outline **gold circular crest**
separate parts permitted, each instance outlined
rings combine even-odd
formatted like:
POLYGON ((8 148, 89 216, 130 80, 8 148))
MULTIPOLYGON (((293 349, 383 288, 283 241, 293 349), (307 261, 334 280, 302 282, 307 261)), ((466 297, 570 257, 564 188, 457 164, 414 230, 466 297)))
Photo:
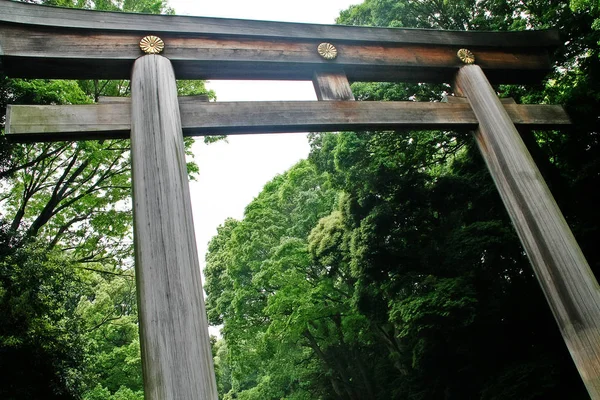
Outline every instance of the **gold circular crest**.
POLYGON ((466 49, 462 49, 458 50, 457 55, 462 62, 466 64, 473 64, 475 60, 475 56, 474 55, 470 50, 466 49))
POLYGON ((327 60, 332 60, 336 58, 337 56, 337 50, 335 46, 330 43, 325 42, 318 45, 317 51, 321 57, 327 60))
POLYGON ((164 44, 163 40, 156 36, 150 35, 141 39, 139 45, 142 51, 148 54, 157 54, 161 53, 164 48, 164 44))

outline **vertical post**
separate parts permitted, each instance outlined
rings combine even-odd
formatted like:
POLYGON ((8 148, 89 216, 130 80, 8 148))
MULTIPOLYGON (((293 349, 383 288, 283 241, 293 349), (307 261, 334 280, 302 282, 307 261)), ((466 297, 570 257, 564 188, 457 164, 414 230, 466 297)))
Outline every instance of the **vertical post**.
POLYGON ((475 133, 475 138, 527 254, 568 348, 592 399, 600 399, 600 288, 562 214, 522 140, 480 67, 475 65, 466 65, 459 70, 455 82, 457 89, 468 99, 479 122, 479 128, 475 133))
POLYGON ((352 93, 350 85, 344 71, 337 71, 333 72, 315 72, 313 75, 313 84, 318 100, 355 100, 353 93, 352 93))
POLYGON ((146 55, 135 61, 132 73, 131 142, 134 214, 134 237, 139 316, 145 395, 146 400, 217 400, 217 393, 201 281, 201 275, 195 240, 175 76, 169 60, 159 55, 146 55))

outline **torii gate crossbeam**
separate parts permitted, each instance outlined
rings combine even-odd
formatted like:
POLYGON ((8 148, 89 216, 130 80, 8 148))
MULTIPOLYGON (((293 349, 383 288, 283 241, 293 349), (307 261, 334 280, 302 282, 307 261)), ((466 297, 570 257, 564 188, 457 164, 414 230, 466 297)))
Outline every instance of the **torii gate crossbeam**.
POLYGON ((569 124, 568 118, 561 107, 502 104, 489 83, 525 83, 539 81, 550 68, 548 52, 560 43, 556 31, 524 32, 461 32, 333 26, 174 16, 140 15, 54 8, 0 0, 0 61, 6 75, 16 77, 84 79, 132 79, 132 102, 83 106, 11 106, 7 115, 7 131, 13 141, 118 138, 131 134, 134 211, 134 228, 145 396, 152 400, 216 399, 216 389, 192 221, 182 140, 183 134, 278 132, 310 130, 439 128, 475 129, 475 138, 523 244, 569 350, 592 399, 600 400, 600 288, 571 232, 516 129, 515 123, 533 127, 569 124), (182 79, 278 79, 313 80, 320 102, 282 102, 213 104, 176 98, 175 77, 182 79), (348 80, 375 81, 450 82, 464 98, 454 103, 362 103, 354 101, 348 80), (165 42, 164 56, 141 54, 138 41, 148 34, 159 35, 165 42))

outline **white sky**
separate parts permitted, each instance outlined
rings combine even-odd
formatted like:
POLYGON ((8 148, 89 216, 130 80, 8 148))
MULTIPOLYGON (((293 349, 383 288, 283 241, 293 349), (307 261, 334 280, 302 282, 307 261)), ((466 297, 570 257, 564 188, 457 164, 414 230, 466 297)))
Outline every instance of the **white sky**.
MULTIPOLYGON (((198 139, 193 150, 200 169, 198 180, 190 183, 197 242, 202 269, 208 242, 217 233, 216 229, 228 216, 241 220, 245 208, 259 193, 266 183, 308 155, 309 148, 305 133, 273 134, 229 136, 228 141, 205 145, 198 139)), ((333 24, 340 11, 363 0, 309 0, 299 1, 267 0, 169 0, 177 15, 185 15, 314 23, 333 24)), ((207 86, 215 91, 218 101, 310 100, 317 100, 311 82, 263 81, 210 81, 207 86)))

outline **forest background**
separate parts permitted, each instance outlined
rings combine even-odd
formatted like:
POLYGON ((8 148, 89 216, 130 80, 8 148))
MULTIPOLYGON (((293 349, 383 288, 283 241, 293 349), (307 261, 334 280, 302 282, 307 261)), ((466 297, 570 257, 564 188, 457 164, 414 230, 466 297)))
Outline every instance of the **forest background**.
MULTIPOLYGON (((210 244, 205 272, 208 316, 212 325, 222 325, 222 338, 212 340, 220 399, 587 399, 587 395, 476 146, 468 133, 447 131, 410 132, 312 133, 310 157, 273 179, 247 207, 243 220, 225 220, 210 244)), ((0 238, 0 399, 143 400, 132 248, 129 153, 127 141, 96 141, 47 144, 9 145, 3 138, 0 148, 0 196, 2 214, 0 238)), ((599 275, 600 183, 600 4, 595 0, 367 0, 340 13, 339 24, 471 30, 559 29, 564 44, 553 54, 554 70, 539 86, 497 86, 498 94, 521 103, 564 104, 576 125, 567 131, 535 131, 522 134, 593 269, 599 275)), ((0 116, 8 103, 33 104, 74 104, 95 102, 100 95, 128 96, 128 81, 78 81, 6 79, 0 76, 0 116)), ((449 85, 353 83, 353 90, 358 101, 387 100, 438 101, 452 91, 449 85)), ((62 6, 155 13, 172 12, 162 0, 50 0, 42 3, 62 6)), ((201 81, 180 81, 179 94, 209 94, 201 81)), ((190 176, 201 173, 193 162, 188 163, 190 176)))

